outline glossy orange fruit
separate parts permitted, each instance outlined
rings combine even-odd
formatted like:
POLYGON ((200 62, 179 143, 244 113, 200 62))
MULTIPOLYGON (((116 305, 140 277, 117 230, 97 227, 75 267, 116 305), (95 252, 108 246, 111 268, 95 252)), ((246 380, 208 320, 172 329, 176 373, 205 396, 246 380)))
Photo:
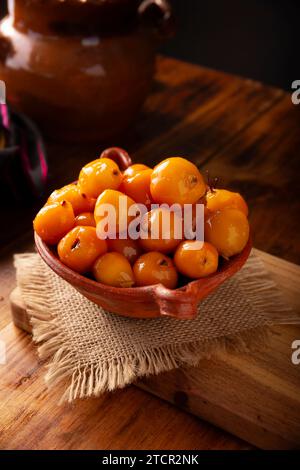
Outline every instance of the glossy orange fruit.
POLYGON ((140 245, 144 251, 157 251, 163 253, 169 253, 174 250, 183 238, 183 229, 182 218, 173 211, 171 211, 166 208, 158 208, 150 211, 143 216, 140 226, 141 230, 141 237, 139 240, 140 245), (168 220, 170 222, 169 226, 164 224, 165 221, 167 225, 168 220))
POLYGON ((197 203, 192 205, 188 207, 186 206, 183 211, 184 223, 184 234, 185 238, 190 239, 194 235, 196 231, 203 231, 203 227, 204 221, 208 213, 208 209, 206 207, 203 200, 200 199, 197 203))
POLYGON ((130 166, 123 172, 123 178, 130 177, 137 173, 142 171, 151 169, 150 167, 144 164, 134 164, 130 166))
POLYGON ((150 188, 153 200, 158 203, 166 203, 170 205, 174 203, 183 204, 194 204, 206 193, 206 185, 202 176, 197 167, 192 162, 180 157, 173 157, 164 160, 155 167, 152 174, 150 188))
POLYGON ((74 211, 74 214, 77 215, 82 212, 93 211, 95 204, 96 200, 87 196, 87 195, 81 192, 77 184, 70 184, 65 186, 60 189, 53 191, 48 199, 47 204, 51 204, 54 202, 61 202, 65 200, 71 203, 74 211))
POLYGON ((71 203, 67 201, 63 201, 61 202, 55 202, 45 205, 37 214, 33 222, 34 229, 38 235, 42 238, 43 241, 51 245, 55 244, 69 231, 75 226, 75 218, 73 209, 71 203))
POLYGON ((170 289, 174 289, 177 285, 178 277, 177 272, 173 263, 171 259, 165 255, 161 253, 157 252, 150 252, 144 254, 138 258, 134 265, 133 269, 136 282, 137 286, 145 286, 157 284, 161 283, 166 287, 170 289))
POLYGON ((132 287, 135 282, 133 272, 130 264, 126 257, 119 253, 115 252, 111 252, 99 257, 95 262, 93 268, 93 273, 96 280, 101 283, 112 286, 117 287, 132 287))
POLYGON ((133 240, 129 238, 125 239, 121 239, 117 238, 115 239, 107 239, 107 243, 109 251, 117 252, 125 256, 130 263, 133 264, 142 253, 142 251, 137 241, 133 240))
POLYGON ((81 192, 92 198, 97 198, 105 189, 118 189, 122 181, 122 174, 117 164, 112 160, 108 158, 100 158, 89 163, 83 167, 79 175, 78 184, 81 192))
POLYGON ((228 208, 232 208, 241 210, 248 217, 248 207, 243 197, 238 193, 226 190, 227 189, 215 189, 212 191, 208 191, 206 197, 208 211, 213 211, 222 210, 228 208))
POLYGON ((77 214, 75 221, 77 226, 91 226, 96 227, 95 219, 94 218, 94 214, 91 212, 84 212, 78 215, 77 214))
POLYGON ((112 217, 112 222, 116 222, 115 226, 117 234, 120 231, 126 231, 129 224, 131 220, 133 220, 134 216, 128 216, 128 209, 132 206, 136 205, 134 200, 120 192, 115 190, 107 189, 101 193, 96 202, 94 214, 95 219, 97 228, 99 231, 99 233, 105 231, 108 237, 111 237, 115 235, 114 227, 107 227, 107 212, 104 205, 109 205, 114 209, 116 217, 112 217), (124 207, 122 204, 123 201, 124 207))
POLYGON ((124 176, 120 189, 123 192, 133 199, 135 202, 147 205, 148 207, 152 201, 151 197, 150 188, 151 177, 153 170, 149 169, 135 172, 129 176, 124 176))
POLYGON ((249 237, 249 224, 246 215, 241 211, 237 209, 232 209, 228 208, 221 211, 212 212, 205 222, 205 240, 212 244, 223 257, 228 258, 241 252, 247 244, 249 237))
POLYGON ((67 266, 79 273, 84 273, 90 271, 95 260, 101 255, 107 252, 107 246, 106 241, 98 238, 94 227, 88 226, 78 226, 75 227, 61 239, 58 245, 58 254, 61 261, 67 266))
POLYGON ((176 250, 174 257, 174 262, 177 269, 180 273, 190 278, 195 279, 205 277, 217 271, 218 265, 218 253, 215 247, 209 243, 195 240, 186 240, 181 243, 176 250))

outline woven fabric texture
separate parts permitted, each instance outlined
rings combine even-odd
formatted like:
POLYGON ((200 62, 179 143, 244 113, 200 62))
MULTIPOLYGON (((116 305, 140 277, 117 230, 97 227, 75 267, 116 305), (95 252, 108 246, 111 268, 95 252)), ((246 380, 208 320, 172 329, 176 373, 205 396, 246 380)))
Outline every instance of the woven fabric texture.
POLYGON ((264 341, 266 328, 273 323, 299 323, 299 319, 284 303, 279 292, 266 271, 262 262, 257 256, 251 255, 244 268, 232 278, 228 280, 215 292, 199 304, 199 312, 196 319, 183 321, 170 318, 148 319, 131 319, 109 313, 87 300, 78 292, 49 269, 36 253, 16 255, 15 260, 17 279, 25 305, 32 318, 34 339, 39 345, 40 358, 48 358, 49 362, 46 380, 49 385, 65 380, 65 393, 62 399, 70 401, 88 396, 96 396, 105 391, 125 386, 142 376, 159 373, 183 365, 196 365, 203 357, 213 353, 218 348, 230 348, 236 351, 252 347, 255 343, 264 341))

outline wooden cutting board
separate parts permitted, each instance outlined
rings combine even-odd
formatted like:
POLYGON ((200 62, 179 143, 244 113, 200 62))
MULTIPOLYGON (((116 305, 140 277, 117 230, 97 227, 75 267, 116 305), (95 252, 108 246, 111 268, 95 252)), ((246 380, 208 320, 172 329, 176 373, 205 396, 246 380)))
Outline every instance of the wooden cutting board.
MULTIPOLYGON (((268 449, 283 449, 300 448, 300 365, 293 364, 291 358, 293 352, 292 343, 296 340, 300 340, 300 328, 295 326, 277 326, 272 328, 269 343, 264 347, 248 354, 231 354, 223 352, 218 354, 212 359, 203 360, 198 367, 183 368, 140 381, 137 386, 170 402, 179 407, 212 423, 261 448, 268 449)), ((255 250, 264 262, 271 275, 282 291, 288 304, 300 313, 300 267, 260 251, 255 250)), ((30 319, 16 289, 11 293, 11 304, 13 320, 18 327, 30 332, 30 319)))

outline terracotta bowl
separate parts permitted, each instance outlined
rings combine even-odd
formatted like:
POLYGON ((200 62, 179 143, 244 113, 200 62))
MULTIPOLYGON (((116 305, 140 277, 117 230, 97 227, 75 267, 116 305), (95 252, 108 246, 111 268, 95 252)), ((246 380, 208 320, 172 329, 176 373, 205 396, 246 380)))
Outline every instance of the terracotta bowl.
MULTIPOLYGON (((197 315, 197 309, 199 302, 220 286, 226 280, 240 270, 248 258, 252 247, 251 238, 242 252, 228 260, 222 261, 218 271, 208 277, 190 282, 174 290, 167 289, 161 284, 143 287, 119 288, 104 285, 75 272, 63 264, 57 257, 55 250, 45 244, 35 232, 35 242, 37 250, 41 257, 52 270, 76 289, 89 300, 111 312, 124 316, 136 318, 151 318, 168 316, 180 319, 194 319, 197 315)), ((131 164, 131 160, 127 153, 121 149, 113 148, 103 152, 101 157, 108 157, 114 159, 123 171, 131 164)))

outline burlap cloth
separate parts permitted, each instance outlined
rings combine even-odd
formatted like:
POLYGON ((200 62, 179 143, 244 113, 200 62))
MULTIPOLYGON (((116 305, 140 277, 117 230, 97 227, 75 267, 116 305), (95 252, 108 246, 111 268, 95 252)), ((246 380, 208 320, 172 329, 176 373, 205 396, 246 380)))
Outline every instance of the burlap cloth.
POLYGON ((287 307, 272 280, 270 280, 262 262, 258 257, 251 255, 245 267, 232 278, 228 280, 214 293, 199 304, 199 316, 194 320, 184 321, 167 318, 143 320, 125 318, 106 312, 89 301, 49 269, 36 253, 15 255, 15 264, 17 271, 17 281, 28 312, 33 316, 33 338, 39 345, 38 351, 41 358, 49 360, 46 378, 47 384, 54 385, 64 380, 65 390, 62 400, 72 401, 77 398, 96 396, 105 391, 124 386, 143 376, 160 373, 184 365, 196 365, 203 357, 213 353, 220 348, 230 348, 236 351, 245 350, 265 341, 265 334, 269 325, 276 323, 300 323, 299 317, 287 307))

